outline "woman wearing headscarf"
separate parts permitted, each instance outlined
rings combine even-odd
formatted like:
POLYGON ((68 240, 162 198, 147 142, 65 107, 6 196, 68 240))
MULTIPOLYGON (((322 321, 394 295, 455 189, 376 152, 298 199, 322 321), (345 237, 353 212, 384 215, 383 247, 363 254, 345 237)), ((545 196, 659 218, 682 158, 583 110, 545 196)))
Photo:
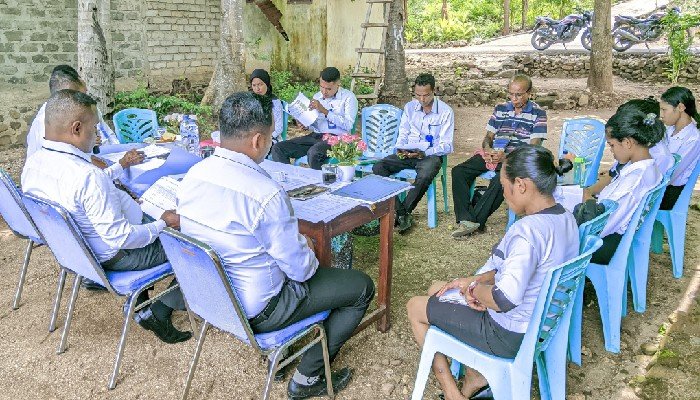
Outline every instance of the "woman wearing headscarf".
POLYGON ((269 73, 263 69, 256 69, 251 73, 250 80, 250 84, 253 92, 258 95, 267 96, 272 99, 273 107, 274 130, 272 135, 273 145, 280 141, 284 125, 283 124, 284 115, 281 100, 274 94, 269 73))

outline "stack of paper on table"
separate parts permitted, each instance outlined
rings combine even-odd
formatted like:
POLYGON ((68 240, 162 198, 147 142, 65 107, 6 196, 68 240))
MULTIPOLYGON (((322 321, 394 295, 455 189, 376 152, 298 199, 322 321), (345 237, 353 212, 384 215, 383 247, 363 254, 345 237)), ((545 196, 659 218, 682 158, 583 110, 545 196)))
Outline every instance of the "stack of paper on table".
POLYGON ((292 102, 288 104, 288 113, 304 126, 308 127, 316 121, 320 115, 318 111, 314 109, 309 109, 310 101, 304 94, 300 92, 292 102))
POLYGON ((383 177, 376 175, 369 175, 332 192, 335 195, 345 197, 372 204, 388 199, 408 190, 412 187, 409 183, 395 179, 383 177))
MULTIPOLYGON (((140 152, 144 153, 146 159, 168 155, 171 149, 153 144, 148 146, 136 149, 140 152)), ((124 156, 128 150, 126 151, 112 152, 104 154, 100 153, 99 157, 114 163, 119 162, 120 159, 124 157, 124 156)))
POLYGON ((142 211, 157 220, 167 210, 172 210, 176 209, 176 197, 180 182, 172 177, 168 176, 164 176, 157 180, 150 188, 146 190, 140 198, 142 211))

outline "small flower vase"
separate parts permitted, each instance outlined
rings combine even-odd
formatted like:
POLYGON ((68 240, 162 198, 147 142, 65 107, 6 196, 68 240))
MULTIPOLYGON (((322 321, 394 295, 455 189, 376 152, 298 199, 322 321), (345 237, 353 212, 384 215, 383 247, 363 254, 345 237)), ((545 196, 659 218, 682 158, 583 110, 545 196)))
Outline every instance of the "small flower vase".
POLYGON ((338 165, 339 177, 341 181, 346 182, 351 182, 355 175, 355 166, 353 165, 338 165))

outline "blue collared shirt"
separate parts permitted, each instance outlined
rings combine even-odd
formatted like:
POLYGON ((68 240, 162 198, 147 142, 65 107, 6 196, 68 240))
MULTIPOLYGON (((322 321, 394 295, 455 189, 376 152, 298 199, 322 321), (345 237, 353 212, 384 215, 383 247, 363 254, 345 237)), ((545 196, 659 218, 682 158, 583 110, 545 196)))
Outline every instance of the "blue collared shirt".
POLYGON ((506 152, 510 152, 516 148, 525 144, 530 144, 531 139, 546 139, 547 133, 547 120, 546 111, 532 101, 528 101, 520 114, 516 115, 514 104, 509 101, 496 106, 493 114, 487 124, 486 130, 494 134, 496 138, 507 138, 509 142, 506 148, 506 152))
POLYGON ((400 124, 397 145, 401 145, 425 141, 428 134, 432 135, 432 146, 425 151, 426 156, 434 155, 439 156, 453 153, 454 122, 454 114, 452 108, 438 98, 434 98, 432 107, 429 113, 424 112, 419 101, 414 99, 405 105, 400 124))
POLYGON ((286 279, 303 282, 312 277, 318 266, 318 261, 303 235, 299 233, 298 222, 294 214, 290 200, 284 189, 267 174, 262 168, 246 155, 218 147, 214 154, 193 166, 181 182, 177 195, 177 210, 181 217, 181 228, 182 232, 208 244, 219 254, 225 270, 249 319, 256 316, 281 289, 286 279))
POLYGON ((341 87, 334 96, 325 99, 319 91, 312 98, 317 100, 329 111, 327 116, 320 114, 316 121, 308 127, 314 132, 321 133, 329 133, 337 135, 341 135, 350 133, 354 125, 357 116, 358 108, 358 103, 354 93, 341 87))

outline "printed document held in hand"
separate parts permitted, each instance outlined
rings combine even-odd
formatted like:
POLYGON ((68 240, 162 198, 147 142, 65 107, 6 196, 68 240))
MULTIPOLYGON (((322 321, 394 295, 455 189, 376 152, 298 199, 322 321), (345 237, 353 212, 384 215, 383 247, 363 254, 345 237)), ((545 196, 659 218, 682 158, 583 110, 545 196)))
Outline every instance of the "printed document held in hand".
POLYGON ((396 150, 420 151, 425 151, 430 147, 430 143, 426 141, 418 141, 420 142, 416 142, 401 144, 397 144, 395 147, 396 150))
POLYGON ((304 126, 307 127, 314 123, 319 116, 320 115, 318 111, 314 109, 309 109, 310 101, 304 94, 300 92, 292 102, 288 104, 288 110, 289 114, 293 117, 300 123, 304 126))
POLYGON ((140 199, 142 201, 141 205, 142 211, 157 220, 166 210, 174 210, 176 207, 176 194, 179 187, 179 181, 169 176, 164 176, 159 179, 147 190, 143 194, 140 199))

